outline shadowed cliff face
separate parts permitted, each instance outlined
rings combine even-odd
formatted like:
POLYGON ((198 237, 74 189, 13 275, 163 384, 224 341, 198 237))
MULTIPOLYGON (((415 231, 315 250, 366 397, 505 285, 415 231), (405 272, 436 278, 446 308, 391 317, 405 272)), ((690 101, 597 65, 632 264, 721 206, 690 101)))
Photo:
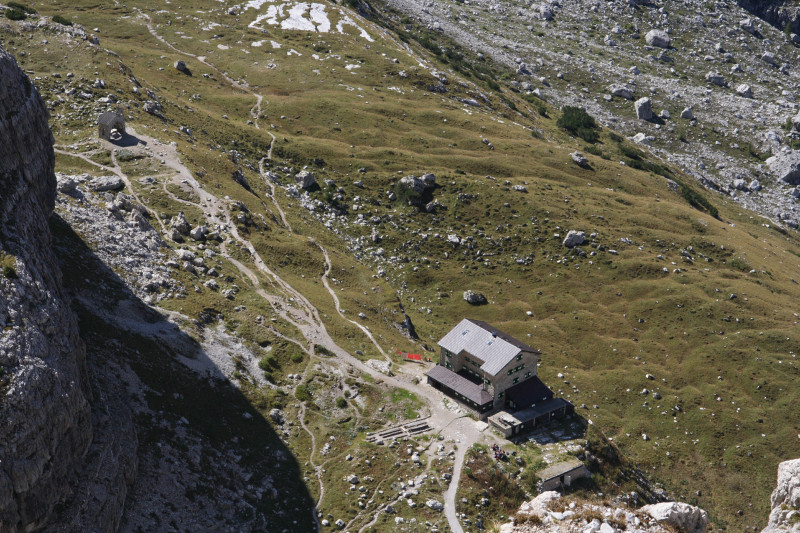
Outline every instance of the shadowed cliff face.
POLYGON ((738 5, 749 12, 776 27, 782 30, 789 24, 791 28, 791 32, 796 33, 800 32, 800 7, 794 2, 789 2, 785 0, 738 0, 738 5))
POLYGON ((11 55, 0 48, 0 210, 0 260, 4 268, 0 278, 0 399, 0 531, 34 530, 44 524, 56 505, 68 493, 68 481, 93 440, 86 374, 85 349, 79 337, 76 320, 65 299, 61 286, 61 274, 51 248, 48 218, 54 207, 55 189, 53 139, 47 123, 47 112, 41 97, 11 55))

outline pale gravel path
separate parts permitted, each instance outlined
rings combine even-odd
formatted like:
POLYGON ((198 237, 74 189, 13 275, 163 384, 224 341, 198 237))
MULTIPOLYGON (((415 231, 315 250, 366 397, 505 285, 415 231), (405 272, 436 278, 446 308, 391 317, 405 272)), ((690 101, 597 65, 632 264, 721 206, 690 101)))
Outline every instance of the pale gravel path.
MULTIPOLYGON (((221 248, 221 255, 251 281, 256 292, 270 304, 277 314, 297 328, 309 345, 303 349, 312 355, 314 345, 319 344, 334 353, 338 360, 355 368, 390 386, 411 390, 429 404, 432 427, 443 428, 442 433, 456 441, 457 449, 452 480, 444 496, 445 513, 450 529, 455 532, 464 532, 455 514, 455 497, 466 451, 482 437, 473 420, 447 408, 440 393, 419 380, 419 368, 400 369, 400 376, 387 376, 375 370, 340 347, 328 333, 317 308, 303 295, 268 267, 250 241, 240 235, 232 219, 227 203, 202 188, 191 173, 181 162, 176 147, 130 129, 139 138, 146 141, 154 149, 158 147, 165 166, 175 171, 171 181, 179 185, 187 185, 200 198, 198 203, 182 201, 199 207, 208 220, 221 220, 237 243, 247 249, 257 271, 265 275, 279 295, 267 293, 261 286, 259 278, 251 268, 231 257, 223 241, 221 248)), ((159 35, 145 14, 147 28, 155 38, 178 53, 194 58, 217 72, 234 87, 255 96, 257 102, 250 111, 257 123, 263 99, 246 85, 235 81, 204 59, 178 49, 159 35)), ((326 270, 322 277, 323 283, 332 298, 340 316, 358 327, 388 361, 387 355, 368 328, 344 317, 337 297, 327 281, 331 266, 330 258, 324 247, 312 239, 322 252, 326 263, 326 270)), ((272 200, 286 228, 292 230, 277 200, 274 186, 264 177, 272 193, 272 200)), ((309 462, 315 469, 320 486, 320 502, 325 491, 318 468, 312 461, 314 450, 312 450, 309 462)), ((314 435, 302 421, 304 406, 301 410, 301 426, 311 435, 312 445, 316 447, 314 435)), ((266 159, 270 159, 276 136, 269 133, 272 138, 266 159)), ((317 529, 321 529, 315 508, 313 514, 317 529)), ((259 169, 263 177, 263 158, 259 169)), ((159 220, 163 230, 165 225, 159 220)))

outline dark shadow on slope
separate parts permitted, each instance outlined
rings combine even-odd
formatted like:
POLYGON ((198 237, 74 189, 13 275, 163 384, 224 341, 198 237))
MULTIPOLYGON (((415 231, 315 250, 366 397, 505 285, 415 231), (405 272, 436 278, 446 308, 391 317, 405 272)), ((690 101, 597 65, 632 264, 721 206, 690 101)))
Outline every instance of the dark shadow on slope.
POLYGON ((114 507, 125 514, 113 520, 112 528, 127 531, 316 531, 314 502, 304 483, 301 467, 264 414, 282 399, 245 382, 240 390, 223 379, 198 375, 180 362, 183 357, 214 365, 199 343, 135 296, 120 277, 106 266, 61 217, 52 215, 50 225, 66 288, 73 299, 73 308, 79 318, 81 337, 87 345, 87 360, 93 384, 93 415, 96 420, 96 444, 87 456, 87 467, 76 480, 74 495, 61 508, 56 520, 73 526, 58 526, 57 531, 95 530, 96 517, 85 501, 117 494, 112 506, 100 503, 104 511, 114 507), (125 482, 117 486, 101 487, 97 477, 112 478, 125 482), (107 468, 113 462, 126 462, 125 468, 107 468))
POLYGON ((116 146, 125 148, 139 145, 146 146, 147 144, 146 142, 141 140, 137 137, 126 132, 120 134, 120 137, 116 139, 112 139, 111 142, 116 146))

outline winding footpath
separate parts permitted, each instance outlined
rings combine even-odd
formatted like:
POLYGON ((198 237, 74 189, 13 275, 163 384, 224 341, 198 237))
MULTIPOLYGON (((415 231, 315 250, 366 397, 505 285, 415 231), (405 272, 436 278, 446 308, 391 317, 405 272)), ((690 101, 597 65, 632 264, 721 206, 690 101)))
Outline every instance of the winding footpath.
MULTIPOLYGON (((466 451, 482 437, 473 420, 447 408, 439 392, 418 382, 417 377, 402 370, 398 376, 387 376, 369 366, 338 345, 328 332, 317 308, 301 293, 268 266, 250 241, 240 235, 232 217, 229 202, 215 196, 203 188, 190 171, 182 164, 176 147, 159 141, 129 127, 128 131, 151 148, 163 161, 165 167, 173 172, 163 184, 164 191, 175 201, 200 209, 207 221, 216 221, 237 245, 248 252, 252 267, 233 257, 228 249, 229 242, 222 241, 219 254, 238 270, 251 282, 254 291, 270 305, 278 316, 296 328, 305 341, 306 345, 294 339, 286 339, 297 344, 313 359, 315 345, 320 345, 337 357, 324 359, 348 365, 390 386, 411 390, 429 405, 432 425, 437 428, 447 437, 456 441, 457 449, 451 482, 444 494, 444 510, 450 529, 455 533, 464 533, 456 515, 455 500, 466 451), (168 190, 168 183, 189 189, 199 199, 195 202, 179 198, 168 190), (269 282, 269 292, 262 285, 262 280, 269 282)), ((245 84, 232 79, 204 58, 178 49, 158 34, 147 15, 140 12, 150 33, 161 43, 178 53, 193 58, 217 72, 233 87, 251 95, 257 100, 249 112, 257 129, 263 98, 245 84)), ((387 361, 392 361, 367 327, 345 316, 339 300, 329 282, 332 265, 328 251, 312 237, 311 242, 319 248, 325 260, 325 270, 320 279, 333 302, 340 318, 357 327, 387 361)), ((321 466, 314 463, 317 442, 314 435, 304 422, 306 405, 300 404, 300 426, 310 435, 312 447, 309 456, 309 464, 314 470, 319 483, 319 499, 313 513, 318 532, 321 527, 316 513, 326 492, 321 475, 321 466)), ((294 233, 278 200, 275 187, 264 168, 264 162, 271 160, 275 136, 267 131, 271 138, 266 157, 259 162, 260 175, 270 191, 271 199, 286 230, 294 233)), ((79 157, 120 177, 138 202, 146 205, 135 193, 128 178, 112 155, 113 168, 98 164, 85 156, 59 150, 59 152, 79 157)), ((377 520, 380 509, 370 509, 358 514, 351 522, 367 513, 375 513, 374 517, 362 530, 377 520)), ((164 235, 168 233, 165 223, 155 215, 164 235)))

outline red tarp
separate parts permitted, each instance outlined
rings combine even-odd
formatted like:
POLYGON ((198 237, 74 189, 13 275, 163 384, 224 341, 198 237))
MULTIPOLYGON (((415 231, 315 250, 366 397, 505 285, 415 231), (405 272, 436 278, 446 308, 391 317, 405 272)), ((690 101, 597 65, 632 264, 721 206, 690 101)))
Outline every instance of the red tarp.
POLYGON ((406 353, 401 351, 399 351, 400 354, 407 359, 417 361, 422 361, 422 356, 419 354, 406 353))

